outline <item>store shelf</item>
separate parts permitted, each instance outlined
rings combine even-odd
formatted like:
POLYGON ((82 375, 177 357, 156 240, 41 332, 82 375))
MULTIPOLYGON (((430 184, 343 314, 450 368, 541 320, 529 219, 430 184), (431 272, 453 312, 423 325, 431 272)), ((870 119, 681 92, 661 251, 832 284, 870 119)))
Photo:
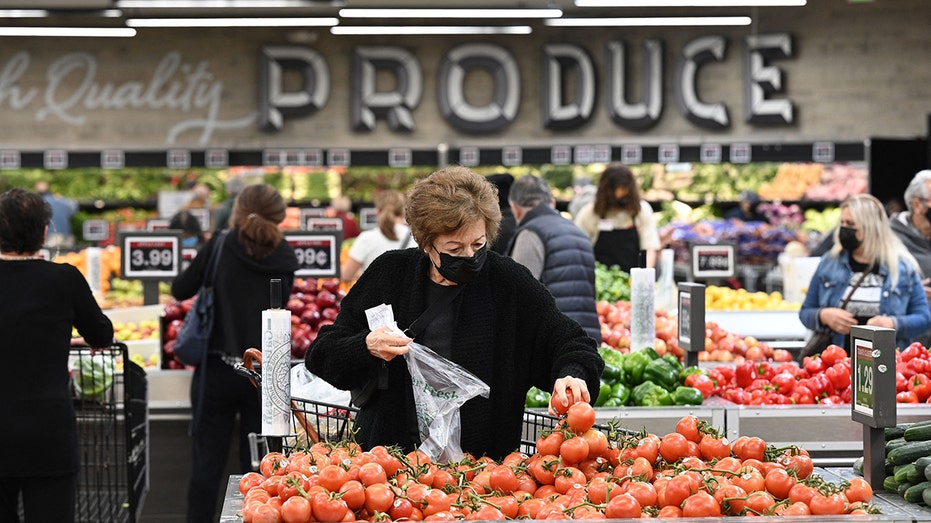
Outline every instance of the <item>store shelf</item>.
POLYGON ((724 329, 742 336, 752 336, 762 341, 801 341, 807 337, 808 331, 800 321, 798 315, 798 311, 769 311, 750 310, 746 311, 706 311, 706 322, 714 322, 724 329))

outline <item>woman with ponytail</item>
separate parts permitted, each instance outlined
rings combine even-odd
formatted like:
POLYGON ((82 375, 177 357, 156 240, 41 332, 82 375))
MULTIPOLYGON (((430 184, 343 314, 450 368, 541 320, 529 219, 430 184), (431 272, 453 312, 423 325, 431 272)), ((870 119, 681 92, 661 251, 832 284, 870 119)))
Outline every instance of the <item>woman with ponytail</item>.
POLYGON ((261 312, 269 307, 269 283, 271 279, 280 279, 282 283, 281 303, 271 305, 283 308, 289 296, 298 263, 293 249, 284 239, 278 225, 285 219, 286 203, 273 186, 262 184, 245 187, 235 200, 230 221, 231 229, 225 234, 215 234, 172 285, 172 295, 180 301, 196 295, 204 281, 210 256, 216 243, 221 241, 214 285, 214 320, 206 365, 195 369, 191 391, 192 413, 191 435, 193 443, 192 472, 188 490, 187 522, 216 522, 215 512, 224 492, 227 457, 238 417, 238 473, 245 473, 252 469, 247 434, 261 432, 260 406, 255 389, 249 382, 234 372, 232 364, 242 361, 243 351, 249 347, 261 347, 261 312))
POLYGON ((387 251, 409 247, 416 247, 416 243, 413 239, 410 230, 405 221, 405 212, 406 198, 403 193, 393 190, 384 190, 375 195, 374 202, 376 208, 378 227, 362 232, 353 242, 346 260, 341 267, 341 279, 346 282, 355 281, 374 259, 387 251))

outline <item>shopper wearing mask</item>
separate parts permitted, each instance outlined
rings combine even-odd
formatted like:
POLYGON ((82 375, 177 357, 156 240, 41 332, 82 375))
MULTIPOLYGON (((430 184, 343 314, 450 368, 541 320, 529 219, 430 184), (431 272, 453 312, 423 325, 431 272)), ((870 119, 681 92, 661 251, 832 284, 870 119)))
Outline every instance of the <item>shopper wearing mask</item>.
POLYGON ((834 248, 822 258, 808 287, 807 293, 799 313, 800 320, 807 328, 818 331, 829 330, 833 333, 831 342, 849 350, 849 335, 851 326, 863 324, 896 329, 897 346, 904 348, 918 335, 931 328, 931 314, 919 274, 917 262, 891 230, 884 208, 876 198, 866 193, 850 197, 841 204, 841 223, 835 234, 834 248), (849 300, 845 308, 838 307, 849 294, 849 300))
POLYGON ((362 406, 356 420, 356 441, 365 449, 379 444, 398 445, 408 452, 420 444, 411 379, 403 355, 408 352, 411 338, 393 335, 385 328, 369 331, 365 310, 380 304, 391 304, 398 327, 406 329, 432 304, 452 298, 421 331, 415 340, 466 369, 490 386, 490 398, 472 398, 461 407, 461 450, 498 459, 517 449, 521 438, 526 391, 532 386, 554 391, 555 400, 567 406, 569 392, 575 401, 595 401, 603 364, 593 341, 578 324, 560 312, 551 294, 521 264, 488 249, 496 236, 501 215, 496 188, 483 177, 464 167, 449 167, 417 182, 409 194, 406 216, 419 248, 389 252, 375 260, 343 299, 336 323, 323 327, 305 357, 308 369, 338 388, 353 391, 374 380, 379 386, 362 406))
POLYGON ((636 179, 632 171, 626 165, 615 163, 608 166, 599 178, 598 187, 594 201, 584 206, 575 218, 575 222, 589 237, 592 243, 596 261, 608 266, 617 265, 625 272, 629 272, 632 267, 640 267, 640 251, 646 251, 646 267, 655 267, 657 253, 661 246, 653 210, 647 201, 641 199, 636 179))

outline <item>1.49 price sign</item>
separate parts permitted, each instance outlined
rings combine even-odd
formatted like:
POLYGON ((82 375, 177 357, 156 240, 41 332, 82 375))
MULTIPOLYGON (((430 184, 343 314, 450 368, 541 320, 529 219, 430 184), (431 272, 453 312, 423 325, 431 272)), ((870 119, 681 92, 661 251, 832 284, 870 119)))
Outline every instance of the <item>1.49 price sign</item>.
POLYGON ((339 277, 340 265, 340 252, 342 236, 337 230, 329 233, 307 231, 298 233, 292 232, 286 234, 285 238, 292 247, 300 267, 295 272, 295 276, 302 277, 339 277))
POLYGON ((128 279, 170 279, 176 277, 180 271, 180 236, 162 233, 155 234, 147 233, 135 233, 124 235, 121 240, 122 258, 121 274, 128 279))

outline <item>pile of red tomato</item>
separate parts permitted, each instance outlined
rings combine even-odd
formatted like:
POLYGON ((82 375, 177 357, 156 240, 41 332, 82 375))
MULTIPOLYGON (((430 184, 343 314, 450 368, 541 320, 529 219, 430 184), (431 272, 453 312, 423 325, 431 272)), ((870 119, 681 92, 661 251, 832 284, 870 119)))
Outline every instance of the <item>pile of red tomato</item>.
POLYGON ((238 486, 244 497, 241 515, 246 523, 330 521, 427 521, 531 519, 607 519, 653 517, 666 518, 753 515, 830 515, 875 513, 870 485, 860 477, 836 486, 812 474, 813 464, 806 451, 795 447, 771 448, 760 438, 743 436, 731 443, 693 415, 680 419, 674 432, 666 435, 605 433, 593 428, 595 414, 590 404, 575 403, 554 430, 541 433, 533 456, 514 452, 500 461, 469 457, 459 462, 439 465, 417 450, 406 454, 381 446, 365 451, 354 443, 320 444, 290 454, 268 453, 261 462, 261 473, 244 474, 238 486))
MULTIPOLYGON (((831 345, 819 355, 805 358, 800 366, 793 363, 761 362, 746 362, 733 366, 718 366, 707 371, 715 386, 712 393, 737 404, 752 405, 809 404, 850 404, 852 396, 851 375, 851 359, 842 347, 831 345)), ((896 355, 896 373, 897 403, 931 402, 931 357, 927 348, 916 342, 896 355)))

